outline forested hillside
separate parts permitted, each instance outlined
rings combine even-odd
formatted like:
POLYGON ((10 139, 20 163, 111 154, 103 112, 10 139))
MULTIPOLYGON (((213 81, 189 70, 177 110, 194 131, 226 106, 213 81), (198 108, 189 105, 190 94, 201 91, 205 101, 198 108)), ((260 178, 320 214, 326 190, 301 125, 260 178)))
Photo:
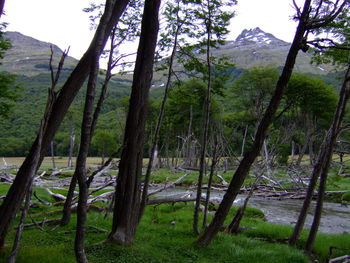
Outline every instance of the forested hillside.
MULTIPOLYGON (((51 83, 49 68, 50 46, 53 46, 54 60, 58 65, 59 56, 62 52, 58 47, 52 44, 39 41, 16 32, 9 32, 4 35, 11 40, 12 47, 6 54, 0 69, 16 75, 16 83, 19 87, 20 96, 12 110, 11 118, 0 118, 0 156, 25 156, 37 131, 37 126, 42 116, 47 95, 47 90, 51 83)), ((216 98, 223 103, 220 110, 224 112, 226 116, 230 116, 238 109, 232 106, 236 104, 231 100, 232 92, 229 87, 233 81, 243 74, 244 70, 253 67, 263 67, 262 65, 279 68, 290 45, 257 28, 253 30, 244 30, 235 41, 229 41, 213 52, 218 56, 227 56, 235 65, 228 69, 229 77, 226 84, 220 91, 221 95, 216 98)), ((103 110, 101 114, 97 129, 104 133, 108 133, 119 141, 115 141, 114 145, 119 145, 122 136, 121 128, 124 124, 128 98, 130 92, 131 80, 131 75, 118 75, 112 78, 103 110)), ((67 155, 69 144, 69 135, 73 124, 75 134, 79 135, 79 126, 81 121, 85 89, 82 89, 74 103, 70 112, 55 139, 55 154, 62 156, 67 155)), ((336 90, 340 82, 338 78, 339 74, 328 71, 318 66, 311 65, 311 55, 301 54, 296 72, 307 72, 312 76, 322 79, 336 90)), ((155 120, 164 88, 165 79, 161 71, 155 74, 154 80, 155 85, 151 90, 151 108, 152 114, 150 120, 155 120)), ((74 58, 68 57, 65 61, 65 65, 58 83, 63 84, 73 67, 77 62, 74 58)), ((96 155, 100 152, 93 146, 91 154, 96 155)), ((101 69, 100 86, 101 86, 104 71, 101 69)), ((169 118, 177 118, 175 112, 169 118)), ((332 69, 330 66, 325 65, 324 68, 332 69)), ((189 111, 184 108, 182 114, 189 111)), ((180 64, 177 69, 181 71, 180 64)), ((150 124, 150 128, 156 123, 150 124)))

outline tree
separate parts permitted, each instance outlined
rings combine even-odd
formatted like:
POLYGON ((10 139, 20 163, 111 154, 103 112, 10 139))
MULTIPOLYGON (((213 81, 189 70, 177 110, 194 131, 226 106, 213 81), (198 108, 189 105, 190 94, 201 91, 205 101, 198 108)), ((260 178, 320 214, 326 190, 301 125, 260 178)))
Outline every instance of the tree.
POLYGON ((254 142, 250 151, 245 154, 233 176, 226 193, 211 223, 197 241, 197 244, 201 246, 207 246, 218 232, 224 221, 234 200, 236 197, 244 180, 247 175, 252 164, 258 155, 260 151, 268 129, 272 121, 282 97, 285 88, 291 76, 298 52, 306 49, 306 43, 308 32, 313 29, 326 25, 337 16, 347 1, 346 0, 341 2, 337 1, 334 6, 329 12, 319 14, 320 9, 333 3, 332 1, 320 2, 314 8, 312 5, 310 0, 305 0, 303 8, 301 10, 294 1, 297 12, 296 18, 299 22, 297 28, 294 38, 288 53, 286 61, 281 74, 276 85, 276 88, 268 106, 257 128, 254 138, 254 142))
POLYGON ((5 2, 5 0, 0 0, 0 18, 2 16, 5 2))
POLYGON ((76 257, 77 263, 87 263, 84 247, 85 233, 85 226, 87 215, 87 209, 88 187, 86 165, 87 156, 88 154, 94 129, 93 125, 94 121, 93 117, 94 113, 94 102, 96 86, 99 68, 99 55, 95 57, 94 61, 91 65, 88 83, 87 87, 85 103, 83 117, 83 121, 81 127, 81 137, 79 151, 77 158, 75 171, 73 177, 77 179, 79 186, 79 194, 77 210, 77 224, 74 249, 76 257))
POLYGON ((340 91, 337 107, 335 111, 332 123, 323 141, 321 148, 319 152, 317 161, 314 166, 304 201, 296 224, 291 235, 289 242, 291 245, 295 245, 299 237, 304 224, 318 178, 320 177, 319 187, 316 207, 313 221, 305 247, 307 251, 311 252, 321 218, 322 209, 328 171, 332 155, 334 144, 338 135, 341 130, 341 124, 345 114, 346 107, 350 94, 350 79, 349 74, 350 70, 349 61, 349 43, 348 26, 349 18, 348 14, 349 8, 348 2, 341 11, 340 15, 324 27, 316 30, 317 33, 327 32, 339 42, 329 39, 317 38, 308 43, 316 47, 316 62, 331 61, 336 65, 342 67, 346 66, 347 68, 343 82, 340 91))
POLYGON ((102 52, 110 33, 124 11, 129 1, 125 0, 118 1, 112 0, 106 0, 106 6, 97 28, 93 39, 88 49, 79 62, 61 89, 52 107, 52 110, 48 120, 47 128, 42 138, 42 143, 37 137, 33 143, 29 153, 17 173, 16 177, 7 194, 0 208, 0 248, 3 247, 9 228, 17 213, 24 198, 25 193, 28 188, 31 179, 39 167, 42 161, 47 148, 53 138, 73 100, 89 74, 90 66, 97 55, 99 56, 102 52), (38 152, 38 145, 40 149, 38 152))
POLYGON ((168 67, 167 77, 167 81, 165 87, 163 98, 161 104, 154 134, 152 140, 151 149, 145 177, 141 200, 139 220, 140 220, 142 216, 147 203, 148 188, 158 143, 161 126, 164 117, 165 107, 168 97, 169 90, 171 86, 173 71, 174 60, 175 60, 178 47, 179 37, 183 31, 182 27, 186 21, 182 18, 180 18, 180 14, 181 10, 180 5, 180 1, 176 1, 176 3, 167 2, 164 14, 166 18, 168 23, 165 30, 168 30, 167 33, 161 34, 161 39, 160 41, 162 50, 171 49, 171 54, 166 64, 168 67), (172 18, 175 13, 176 18, 172 18))
POLYGON ((333 88, 320 79, 303 74, 294 74, 291 79, 286 89, 285 96, 285 108, 283 111, 289 113, 290 123, 294 122, 297 132, 294 137, 301 137, 301 131, 304 130, 304 139, 295 140, 300 147, 298 159, 296 163, 299 166, 305 153, 309 149, 310 160, 312 164, 313 158, 314 138, 319 135, 323 136, 323 132, 327 129, 332 118, 332 113, 336 106, 337 97, 334 92, 333 88))
MULTIPOLYGON (((7 118, 9 114, 11 107, 13 107, 13 103, 19 96, 17 92, 19 87, 15 83, 15 75, 10 74, 5 72, 0 72, 0 117, 3 117, 7 118)), ((6 27, 6 24, 0 22, 0 60, 3 59, 3 55, 4 55, 6 51, 12 47, 10 41, 4 37, 4 31, 6 27)), ((2 9, 0 10, 0 17, 2 13, 2 9)), ((1 1, 0 3, 0 8, 1 8, 1 1)), ((2 5, 4 2, 2 0, 2 5)))
POLYGON ((142 169, 145 123, 147 115, 147 102, 153 74, 153 66, 159 26, 158 16, 160 0, 146 0, 142 19, 141 32, 134 72, 133 81, 123 143, 115 192, 115 204, 113 214, 112 230, 108 239, 122 245, 127 245, 133 243, 139 219, 141 180, 142 169))
POLYGON ((100 129, 96 131, 94 136, 92 140, 92 148, 96 151, 98 155, 102 157, 102 165, 104 162, 104 160, 106 156, 111 156, 111 155, 117 148, 116 140, 115 135, 111 132, 107 130, 100 130, 100 129))

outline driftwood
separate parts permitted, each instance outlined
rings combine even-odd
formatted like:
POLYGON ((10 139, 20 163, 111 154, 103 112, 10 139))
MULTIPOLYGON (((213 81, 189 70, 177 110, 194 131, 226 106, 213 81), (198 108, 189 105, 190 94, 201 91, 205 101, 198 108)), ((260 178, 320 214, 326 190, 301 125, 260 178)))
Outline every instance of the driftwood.
POLYGON ((328 263, 345 263, 350 262, 350 255, 345 255, 340 257, 334 258, 329 260, 328 263))
POLYGON ((8 183, 12 183, 15 177, 16 176, 10 173, 1 173, 0 176, 0 182, 8 183))
POLYGON ((148 196, 154 195, 160 192, 173 187, 181 182, 184 178, 188 176, 188 174, 186 174, 182 176, 175 181, 169 184, 167 184, 160 188, 152 192, 148 193, 148 196))
POLYGON ((57 193, 53 193, 50 189, 47 188, 45 189, 47 193, 51 195, 56 201, 65 201, 66 199, 66 197, 62 195, 57 193))
MULTIPOLYGON (((179 197, 177 198, 164 198, 154 199, 148 200, 147 205, 157 205, 167 203, 185 202, 189 202, 196 201, 196 197, 179 197)), ((205 202, 205 198, 201 198, 201 202, 205 202)))

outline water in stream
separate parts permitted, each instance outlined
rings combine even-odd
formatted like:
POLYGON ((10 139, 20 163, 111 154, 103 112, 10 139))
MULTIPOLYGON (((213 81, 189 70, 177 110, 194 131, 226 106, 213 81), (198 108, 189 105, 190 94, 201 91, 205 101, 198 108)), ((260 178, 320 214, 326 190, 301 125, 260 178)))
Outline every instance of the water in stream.
MULTIPOLYGON (((297 219, 303 200, 280 200, 258 197, 252 197, 249 202, 249 206, 257 208, 263 211, 267 222, 290 225, 294 225, 297 219)), ((319 231, 325 233, 332 233, 336 234, 345 233, 350 233, 350 206, 346 207, 336 203, 324 203, 323 213, 320 226, 319 231)), ((182 196, 186 194, 195 196, 195 193, 180 189, 169 189, 156 195, 159 197, 170 196, 177 197, 182 196)), ((210 194, 212 200, 220 201, 225 193, 223 192, 214 191, 210 194)), ((310 210, 305 224, 306 228, 310 226, 312 222, 312 215, 315 202, 313 202, 311 212, 310 210)), ((235 201, 235 205, 239 205, 243 204, 245 196, 240 194, 235 201)))

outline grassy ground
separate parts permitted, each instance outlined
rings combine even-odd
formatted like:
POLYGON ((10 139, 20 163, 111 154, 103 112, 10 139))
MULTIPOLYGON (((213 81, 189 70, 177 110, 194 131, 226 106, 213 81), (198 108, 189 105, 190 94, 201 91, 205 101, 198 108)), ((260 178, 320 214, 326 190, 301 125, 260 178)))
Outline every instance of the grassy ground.
MULTIPOLYGON (((86 250, 89 262, 94 263, 120 262, 137 263, 145 262, 149 263, 193 263, 225 262, 240 263, 259 263, 312 262, 310 258, 301 251, 284 244, 270 241, 287 239, 291 232, 292 227, 272 224, 263 221, 263 213, 257 209, 249 208, 242 223, 247 229, 235 236, 221 233, 217 236, 209 247, 205 248, 196 247, 193 244, 197 237, 192 234, 192 226, 193 204, 178 203, 174 205, 149 206, 138 228, 135 244, 128 247, 122 247, 105 241, 111 228, 111 217, 104 218, 104 213, 90 212, 88 219, 88 230, 86 244, 86 250), (107 231, 103 233, 94 233, 94 226, 107 231)), ((44 226, 44 231, 34 227, 24 229, 22 244, 17 263, 62 263, 75 262, 73 250, 75 222, 75 214, 71 222, 67 227, 44 226)), ((330 246, 343 247, 350 242, 350 235, 330 235, 320 234, 317 238, 314 252, 321 261, 325 261, 330 246)), ((0 262, 5 262, 10 250, 15 231, 11 231, 4 250, 0 254, 0 262)), ((62 207, 47 207, 39 206, 30 210, 30 214, 34 215, 45 211, 58 209, 62 207)), ((41 189, 35 189, 40 198, 52 202, 54 201, 41 189)), ((43 219, 60 218, 59 214, 54 216, 36 216, 34 220, 39 221, 43 219)), ((7 185, 0 185, 0 195, 7 191, 7 185)), ((304 231, 299 246, 305 242, 306 234, 304 231)), ((233 207, 230 212, 230 219, 237 208, 233 207)), ((338 251, 338 255, 343 255, 343 251, 338 251)), ((27 223, 32 223, 29 218, 27 223)))
MULTIPOLYGON (((192 234, 192 226, 193 204, 178 204, 172 205, 149 206, 138 228, 135 244, 129 247, 122 247, 105 241, 111 228, 111 217, 104 219, 104 213, 90 212, 88 219, 88 231, 92 231, 94 227, 105 229, 104 233, 87 232, 86 251, 90 263, 126 262, 131 263, 152 262, 187 263, 226 262, 248 263, 261 262, 271 263, 288 262, 312 262, 312 260, 300 250, 288 246, 282 242, 288 238, 292 230, 291 226, 285 226, 266 223, 262 218, 262 212, 256 209, 249 209, 247 215, 241 224, 248 228, 236 236, 220 233, 208 248, 200 248, 193 245, 197 237, 192 234)), ((34 262, 39 263, 58 263, 75 262, 73 250, 74 241, 75 215, 67 227, 44 226, 44 231, 34 228, 25 229, 23 236, 22 245, 17 262, 22 263, 34 262)), ((328 257, 329 247, 350 248, 350 234, 334 235, 318 234, 314 249, 315 257, 322 262, 328 257)), ((153 183, 173 182, 184 173, 172 173, 165 169, 155 170, 155 172, 151 179, 153 183)), ((328 187, 333 190, 350 189, 350 178, 332 176, 328 187)), ((10 250, 15 231, 11 231, 5 249, 0 252, 0 262, 5 262, 10 250)), ((46 211, 53 211, 63 208, 54 206, 48 207, 39 206, 30 210, 30 214, 34 215, 46 211)), ((196 183, 198 172, 192 172, 182 183, 186 185, 192 185, 196 183)), ((50 202, 55 202, 42 188, 34 189, 41 199, 50 202)), ((20 165, 24 158, 6 158, 8 165, 20 165)), ((67 158, 56 159, 56 165, 60 167, 66 167, 67 158)), ((0 196, 6 194, 10 185, 0 184, 0 196)), ((46 170, 52 166, 50 158, 46 158, 41 169, 46 170)), ((101 158, 89 158, 89 165, 94 166, 101 162, 101 158)), ((221 174, 228 183, 231 179, 233 171, 221 174)), ((35 217, 36 222, 44 219, 59 218, 59 214, 55 216, 35 217)), ((299 246, 304 245, 307 234, 304 230, 299 246)), ((348 253, 337 249, 335 256, 339 256, 348 253)), ((253 180, 251 176, 245 183, 249 184, 253 180)), ((60 190, 60 194, 65 194, 67 190, 60 190)), ((230 219, 236 208, 232 208, 230 219)), ((32 223, 29 218, 27 223, 32 223)), ((214 179, 219 182, 218 178, 214 179)))

